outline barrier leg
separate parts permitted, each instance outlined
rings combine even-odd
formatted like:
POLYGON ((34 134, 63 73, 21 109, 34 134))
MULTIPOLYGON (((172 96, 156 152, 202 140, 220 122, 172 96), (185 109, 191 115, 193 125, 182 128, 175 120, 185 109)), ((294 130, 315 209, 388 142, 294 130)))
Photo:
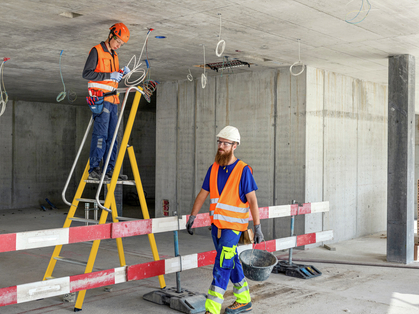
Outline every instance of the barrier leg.
MULTIPOLYGON (((292 261, 293 248, 289 248, 288 262, 284 261, 279 261, 276 266, 275 265, 271 273, 283 273, 288 276, 304 279, 308 279, 319 276, 322 274, 318 269, 311 265, 294 264, 292 261)), ((290 236, 293 237, 294 235, 295 216, 291 214, 290 236)), ((293 205, 298 204, 299 207, 302 206, 294 200, 292 202, 293 205)), ((299 213, 299 209, 297 211, 297 216, 299 213)))
MULTIPOLYGON (((177 287, 154 291, 143 295, 144 299, 160 305, 169 305, 171 308, 181 312, 191 314, 205 312, 205 307, 206 295, 199 293, 195 293, 181 288, 180 279, 180 272, 176 272, 176 279, 177 287)), ((182 271, 182 258, 179 254, 178 239, 178 231, 174 231, 174 236, 175 256, 179 258, 180 271, 182 271)), ((179 218, 178 223, 179 225, 179 218)))

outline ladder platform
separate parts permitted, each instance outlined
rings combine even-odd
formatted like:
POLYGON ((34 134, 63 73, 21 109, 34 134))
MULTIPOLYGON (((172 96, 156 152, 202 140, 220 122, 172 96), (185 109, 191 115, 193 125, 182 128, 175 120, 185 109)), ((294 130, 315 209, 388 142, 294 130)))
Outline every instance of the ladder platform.
MULTIPOLYGON (((119 180, 118 179, 117 184, 128 185, 136 186, 135 185, 135 181, 133 180, 119 180)), ((84 180, 84 182, 89 183, 95 184, 99 184, 100 182, 100 180, 84 180)), ((111 182, 106 180, 103 182, 108 184, 111 182)))
MULTIPOLYGON (((97 201, 94 199, 80 198, 75 199, 80 202, 91 203, 93 203, 97 201)), ((99 200, 100 203, 103 204, 106 202, 103 200, 99 200)), ((93 207, 92 209, 94 209, 93 207)))
POLYGON ((77 217, 73 217, 68 219, 76 222, 85 222, 94 224, 98 224, 99 222, 99 220, 90 219, 77 217))
POLYGON ((87 262, 84 262, 72 259, 62 257, 58 256, 53 258, 55 259, 55 260, 68 263, 80 265, 85 266, 87 265, 87 262))
POLYGON ((131 221, 140 220, 140 218, 136 218, 122 217, 118 216, 116 217, 120 222, 121 220, 126 221, 131 221))

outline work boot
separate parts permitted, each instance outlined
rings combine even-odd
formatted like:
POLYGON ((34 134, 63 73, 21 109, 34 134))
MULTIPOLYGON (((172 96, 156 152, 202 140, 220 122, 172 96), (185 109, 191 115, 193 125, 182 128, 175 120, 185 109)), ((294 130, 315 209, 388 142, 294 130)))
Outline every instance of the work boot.
POLYGON ((97 167, 93 169, 93 171, 89 174, 88 179, 91 180, 100 180, 101 176, 101 171, 100 167, 97 167))
POLYGON ((252 309, 252 304, 251 302, 247 303, 239 303, 235 301, 234 303, 226 308, 225 311, 226 314, 233 314, 251 311, 252 309))
MULTIPOLYGON (((111 179, 113 175, 113 169, 108 172, 107 172, 105 176, 105 180, 111 180, 111 179)), ((120 180, 127 180, 128 178, 128 176, 123 174, 119 174, 118 178, 118 182, 120 180)))

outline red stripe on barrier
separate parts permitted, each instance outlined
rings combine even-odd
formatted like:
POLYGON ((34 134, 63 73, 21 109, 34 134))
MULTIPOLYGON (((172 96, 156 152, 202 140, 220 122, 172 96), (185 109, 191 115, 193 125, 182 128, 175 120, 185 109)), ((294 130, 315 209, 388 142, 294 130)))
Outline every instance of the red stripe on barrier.
POLYGON ((297 246, 301 246, 309 244, 316 243, 316 233, 309 233, 311 234, 298 235, 297 238, 297 246))
POLYGON ((293 216, 297 215, 298 208, 298 204, 294 204, 290 205, 291 207, 290 215, 293 216))
POLYGON ((215 250, 206 252, 200 253, 198 253, 198 267, 201 267, 214 264, 217 252, 215 250))
POLYGON ((276 241, 274 240, 270 240, 268 241, 264 241, 261 243, 254 245, 254 248, 260 250, 265 250, 269 252, 277 251, 276 250, 276 241), (266 250, 265 247, 265 243, 266 245, 266 250))
POLYGON ((305 214, 310 214, 311 212, 311 203, 304 203, 302 207, 299 208, 299 213, 300 215, 305 214))
POLYGON ((310 214, 311 212, 311 203, 305 203, 301 206, 300 206, 297 204, 292 204, 291 207, 291 211, 290 215, 293 216, 297 215, 310 214))
POLYGON ((259 213, 260 219, 268 219, 269 217, 269 207, 260 207, 259 209, 259 213))
POLYGON ((115 285, 115 278, 114 269, 109 269, 107 270, 90 273, 78 275, 70 276, 70 292, 74 292, 84 290, 101 287, 108 285, 115 285))
POLYGON ((17 302, 17 286, 13 286, 13 287, 0 288, 0 306, 5 306, 18 303, 17 302))
POLYGON ((127 267, 127 281, 138 280, 166 274, 165 273, 165 260, 158 260, 160 261, 156 261, 148 263, 139 264, 127 267))
POLYGON ((115 223, 113 223, 112 231, 111 236, 113 238, 119 238, 132 236, 148 234, 152 233, 152 219, 146 219, 142 220, 130 221, 115 223))
MULTIPOLYGON (((211 225, 211 220, 209 214, 210 213, 205 213, 201 214, 198 214, 195 219, 194 221, 193 228, 209 226, 211 225)), ((186 217, 186 221, 188 221, 190 215, 187 215, 186 217)))
POLYGON ((0 237, 0 252, 16 251, 16 235, 15 233, 13 234, 1 234, 0 237))
POLYGON ((102 239, 109 239, 111 234, 111 224, 100 224, 102 225, 89 226, 85 226, 73 227, 69 228, 69 243, 75 243, 88 241, 102 239))

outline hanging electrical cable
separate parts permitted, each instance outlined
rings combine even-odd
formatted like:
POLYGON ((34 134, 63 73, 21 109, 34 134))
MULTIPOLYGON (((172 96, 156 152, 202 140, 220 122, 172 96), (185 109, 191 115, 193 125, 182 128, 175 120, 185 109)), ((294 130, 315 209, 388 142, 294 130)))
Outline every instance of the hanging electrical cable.
POLYGON ((305 67, 304 63, 301 62, 300 55, 300 39, 296 39, 298 40, 298 58, 299 60, 290 66, 289 70, 290 70, 291 75, 296 76, 298 76, 304 72, 305 67), (294 66, 298 66, 296 65, 300 65, 302 66, 302 70, 300 72, 296 73, 295 74, 292 70, 294 66))
POLYGON ((191 73, 190 69, 188 69, 189 73, 187 76, 187 78, 189 81, 193 81, 193 77, 191 73))
POLYGON ((76 92, 69 90, 67 94, 66 89, 63 79, 61 65, 61 61, 62 55, 64 50, 61 50, 60 54, 59 63, 60 75, 64 90, 56 97, 56 101, 59 102, 60 102, 65 99, 66 96, 68 96, 68 100, 69 102, 73 102, 77 99, 77 95, 76 92))
POLYGON ((141 68, 142 63, 141 60, 142 55, 145 47, 146 47, 150 33, 155 29, 149 28, 148 32, 141 51, 140 56, 137 61, 136 57, 134 54, 133 56, 127 65, 127 67, 131 69, 131 71, 124 76, 124 82, 127 87, 136 86, 143 82, 147 76, 148 70, 149 68, 147 59, 145 60, 147 64, 147 71, 143 68, 141 68), (141 73, 140 77, 134 80, 130 80, 132 75, 135 73, 141 73), (134 61, 132 69, 129 65, 130 65, 132 61, 134 61))
POLYGON ((63 52, 63 50, 61 50, 59 61, 59 65, 61 80, 63 85, 64 91, 63 91, 56 97, 56 101, 59 102, 61 102, 64 98, 65 100, 66 94, 66 90, 65 85, 63 79, 61 67, 61 60, 63 52))
MULTIPOLYGON (((366 11, 364 8, 364 0, 362 0, 361 6, 359 10, 357 11, 351 11, 346 14, 345 18, 345 22, 349 23, 350 24, 357 24, 362 22, 368 15, 371 9, 371 5, 369 1, 370 0, 366 0, 366 4, 367 3, 369 7, 368 10, 365 15, 361 20, 354 22, 353 22, 360 14, 361 13, 366 11), (352 13, 358 13, 352 19, 348 20, 348 15, 352 13)), ((347 5, 353 1, 354 0, 351 0, 347 5)))
POLYGON ((11 59, 9 58, 4 58, 2 63, 0 67, 1 76, 0 93, 0 103, 1 107, 0 111, 0 115, 1 117, 4 113, 6 109, 6 105, 8 101, 8 95, 5 88, 4 83, 3 70, 5 62, 6 62, 11 59))
POLYGON ((206 64, 205 55, 205 46, 206 45, 202 44, 204 53, 204 61, 203 68, 204 66, 204 71, 201 75, 201 85, 203 89, 205 88, 207 81, 207 77, 205 73, 206 64))
POLYGON ((219 37, 220 39, 216 47, 216 48, 215 52, 218 57, 221 57, 225 49, 225 45, 226 45, 225 41, 221 39, 221 13, 217 14, 220 16, 220 28, 219 37), (219 52, 219 49, 221 45, 221 52, 219 52))

